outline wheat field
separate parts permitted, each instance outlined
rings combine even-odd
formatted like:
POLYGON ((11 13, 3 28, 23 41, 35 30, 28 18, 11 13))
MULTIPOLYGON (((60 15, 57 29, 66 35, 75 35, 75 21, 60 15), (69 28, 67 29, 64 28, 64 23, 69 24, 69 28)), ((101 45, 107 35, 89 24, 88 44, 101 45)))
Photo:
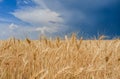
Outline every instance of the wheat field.
POLYGON ((78 40, 74 34, 73 36, 69 38, 66 35, 64 40, 57 38, 53 40, 52 39, 42 38, 38 40, 31 40, 27 38, 25 40, 21 40, 12 38, 7 40, 1 40, 0 43, 0 79, 120 79, 120 41, 119 39, 107 40, 102 40, 102 37, 98 39, 92 40, 84 40, 81 38, 79 39, 78 40))

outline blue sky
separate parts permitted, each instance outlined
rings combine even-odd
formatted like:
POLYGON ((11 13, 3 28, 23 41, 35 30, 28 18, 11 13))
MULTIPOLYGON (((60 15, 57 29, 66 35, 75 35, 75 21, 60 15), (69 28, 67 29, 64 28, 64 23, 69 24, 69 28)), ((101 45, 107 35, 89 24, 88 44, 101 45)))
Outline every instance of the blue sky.
POLYGON ((64 36, 65 34, 69 34, 73 32, 77 32, 79 35, 83 35, 85 38, 90 37, 96 36, 99 34, 97 33, 107 35, 110 37, 120 36, 120 1, 118 0, 0 0, 0 39, 6 39, 12 36, 19 38, 23 38, 27 36, 31 38, 35 39, 39 37, 39 35, 43 34, 47 36, 57 36, 55 35, 64 36))

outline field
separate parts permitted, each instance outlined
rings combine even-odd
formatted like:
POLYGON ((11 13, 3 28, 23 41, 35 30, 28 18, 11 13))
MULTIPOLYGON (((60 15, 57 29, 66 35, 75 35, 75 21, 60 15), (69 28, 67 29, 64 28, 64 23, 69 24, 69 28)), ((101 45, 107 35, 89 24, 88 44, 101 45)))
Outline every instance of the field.
POLYGON ((77 39, 75 35, 74 35, 70 38, 69 39, 66 35, 64 41, 59 38, 53 39, 55 40, 50 39, 42 38, 38 40, 31 40, 27 38, 24 40, 20 40, 12 38, 7 40, 1 40, 0 43, 0 79, 120 79, 120 41, 119 39, 107 40, 102 40, 102 37, 97 40, 89 40, 77 39))

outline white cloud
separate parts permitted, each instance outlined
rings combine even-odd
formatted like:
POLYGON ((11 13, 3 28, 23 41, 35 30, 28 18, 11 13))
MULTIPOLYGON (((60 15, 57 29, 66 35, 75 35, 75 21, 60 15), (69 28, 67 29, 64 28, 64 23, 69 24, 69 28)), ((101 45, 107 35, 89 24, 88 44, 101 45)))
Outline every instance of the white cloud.
POLYGON ((25 0, 23 2, 26 4, 30 3, 29 2, 25 0))
POLYGON ((0 32, 0 39, 8 39, 10 37, 14 37, 23 39, 27 36, 33 39, 35 39, 39 37, 39 35, 43 34, 47 36, 52 35, 50 36, 54 36, 54 33, 60 30, 58 28, 57 26, 50 26, 52 28, 47 27, 49 26, 38 27, 32 27, 26 26, 19 24, 21 25, 13 23, 9 24, 10 23, 6 24, 2 24, 4 23, 0 24, 1 29, 0 30, 1 34, 0 32))
POLYGON ((14 16, 26 22, 33 24, 49 24, 51 22, 57 22, 55 23, 63 22, 63 20, 60 16, 59 18, 60 15, 56 12, 49 10, 51 9, 47 9, 33 8, 25 8, 27 9, 17 10, 13 13, 14 16))
POLYGON ((26 4, 24 5, 31 3, 31 0, 16 0, 17 5, 26 4))
POLYGON ((19 27, 17 26, 19 25, 17 25, 13 23, 12 22, 9 26, 9 29, 13 30, 19 27))
POLYGON ((43 8, 46 9, 48 8, 46 4, 45 4, 43 0, 31 0, 34 2, 37 4, 38 4, 38 6, 43 8))
POLYGON ((34 32, 35 31, 41 32, 41 34, 45 34, 45 32, 53 33, 58 31, 58 28, 56 27, 49 28, 46 26, 42 27, 39 27, 35 28, 34 32))
POLYGON ((1 31, 0 35, 0 39, 6 39, 12 36, 11 30, 9 28, 9 24, 7 23, 0 23, 0 33, 1 31))
MULTIPOLYGON (((19 19, 23 21, 32 25, 34 27, 30 28, 32 27, 27 28, 30 29, 25 31, 29 31, 33 32, 32 31, 36 32, 40 32, 45 34, 45 32, 52 33, 59 31, 61 30, 57 30, 63 27, 61 26, 64 26, 64 19, 61 17, 59 16, 61 16, 60 13, 54 11, 48 8, 46 4, 45 5, 44 1, 40 0, 31 0, 37 4, 36 7, 28 7, 30 6, 26 7, 26 5, 24 8, 24 6, 20 9, 15 10, 12 14, 19 19)), ((26 1, 28 0, 23 0, 26 1)))

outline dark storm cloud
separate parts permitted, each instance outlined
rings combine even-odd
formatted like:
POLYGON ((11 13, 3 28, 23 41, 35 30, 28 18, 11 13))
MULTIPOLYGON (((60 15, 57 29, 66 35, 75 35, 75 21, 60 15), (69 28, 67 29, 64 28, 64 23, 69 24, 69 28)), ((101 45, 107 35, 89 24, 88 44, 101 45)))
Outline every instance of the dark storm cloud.
POLYGON ((75 32, 86 32, 84 33, 91 36, 99 34, 97 33, 104 34, 110 36, 116 36, 114 35, 119 36, 120 34, 120 1, 118 0, 83 0, 85 1, 81 0, 61 0, 62 5, 67 12, 68 10, 69 14, 67 15, 66 13, 66 17, 68 16, 69 18, 67 20, 67 24, 69 27, 69 31, 73 32, 77 31, 75 32))

